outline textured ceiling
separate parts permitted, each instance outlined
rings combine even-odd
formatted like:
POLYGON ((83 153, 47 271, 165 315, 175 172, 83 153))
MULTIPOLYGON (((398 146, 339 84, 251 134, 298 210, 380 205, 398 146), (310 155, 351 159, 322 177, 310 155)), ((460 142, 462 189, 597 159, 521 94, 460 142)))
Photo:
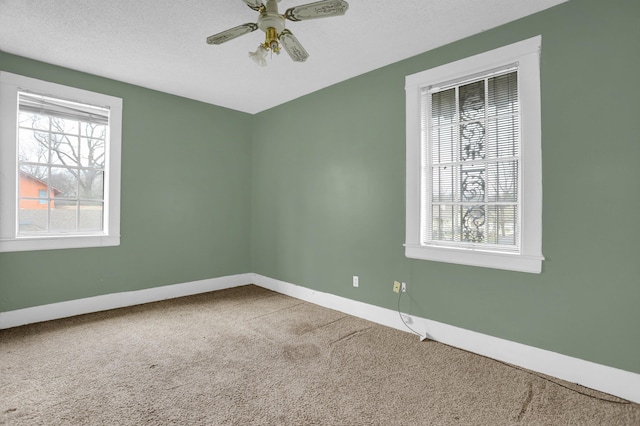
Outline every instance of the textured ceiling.
MULTIPOLYGON (((259 67, 249 59, 247 52, 254 51, 263 38, 263 32, 256 31, 218 46, 205 44, 206 37, 243 23, 256 22, 258 14, 238 0, 0 0, 0 50, 22 56, 250 113, 256 113, 336 83, 564 2, 565 0, 348 0, 350 7, 345 16, 297 22, 287 21, 287 26, 311 55, 305 63, 293 63, 285 52, 271 59, 267 67, 259 67)), ((282 0, 279 5, 280 12, 312 0, 282 0)))

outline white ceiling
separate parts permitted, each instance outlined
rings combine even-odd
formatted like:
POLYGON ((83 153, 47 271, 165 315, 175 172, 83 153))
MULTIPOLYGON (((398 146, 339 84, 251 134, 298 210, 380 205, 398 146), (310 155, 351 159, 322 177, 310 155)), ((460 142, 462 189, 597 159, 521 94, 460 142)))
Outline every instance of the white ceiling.
MULTIPOLYGON (((249 113, 256 113, 336 83, 562 3, 567 0, 348 0, 350 7, 345 16, 297 22, 287 21, 287 26, 311 55, 305 63, 293 63, 286 53, 273 57, 268 66, 259 68, 247 55, 265 39, 259 30, 218 46, 205 44, 205 37, 244 23, 257 21, 257 13, 238 0, 0 0, 0 50, 6 52, 249 113)), ((308 3, 314 0, 281 0, 279 7, 281 13, 290 7, 308 3)))

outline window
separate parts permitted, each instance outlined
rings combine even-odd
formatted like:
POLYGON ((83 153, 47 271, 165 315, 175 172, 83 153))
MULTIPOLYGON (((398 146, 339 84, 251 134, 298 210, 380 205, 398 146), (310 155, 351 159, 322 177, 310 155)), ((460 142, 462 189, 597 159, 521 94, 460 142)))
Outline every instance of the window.
POLYGON ((0 251, 18 251, 119 245, 120 165, 122 100, 114 97, 3 72, 0 76, 0 167, 4 172, 0 174, 0 251))
POLYGON ((405 255, 412 258, 535 273, 540 273, 543 259, 541 249, 541 223, 542 201, 539 61, 541 36, 527 40, 406 77, 407 147, 407 194, 405 255))
POLYGON ((45 189, 40 189, 39 192, 39 204, 44 205, 48 204, 47 203, 47 190, 45 189))

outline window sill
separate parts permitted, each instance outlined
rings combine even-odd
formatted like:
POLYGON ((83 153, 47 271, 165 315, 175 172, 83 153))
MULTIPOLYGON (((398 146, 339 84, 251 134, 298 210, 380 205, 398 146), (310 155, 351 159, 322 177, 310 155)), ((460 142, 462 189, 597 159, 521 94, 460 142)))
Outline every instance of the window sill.
POLYGON ((459 264, 471 266, 499 269, 538 274, 541 273, 543 257, 538 256, 480 250, 460 249, 460 248, 437 246, 405 245, 405 256, 409 258, 442 262, 459 264))
POLYGON ((23 237, 14 239, 0 240, 0 252, 14 252, 25 251, 48 250, 60 249, 83 248, 97 247, 120 246, 120 236, 108 236, 104 235, 100 236, 93 235, 83 236, 71 236, 23 237))

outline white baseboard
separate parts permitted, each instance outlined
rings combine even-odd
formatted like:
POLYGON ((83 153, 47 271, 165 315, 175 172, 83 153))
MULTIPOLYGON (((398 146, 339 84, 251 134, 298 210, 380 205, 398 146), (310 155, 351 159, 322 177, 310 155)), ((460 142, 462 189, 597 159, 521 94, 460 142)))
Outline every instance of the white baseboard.
MULTIPOLYGON (((578 384, 635 402, 640 404, 640 374, 634 373, 518 343, 411 315, 411 328, 430 339, 465 350, 578 384)), ((253 273, 252 282, 256 285, 312 303, 404 331, 409 331, 401 320, 397 311, 379 307, 288 283, 253 273)))
POLYGON ((4 312, 0 312, 0 329, 8 328, 33 323, 68 317, 147 303, 174 298, 251 284, 253 276, 248 273, 164 286, 134 291, 116 293, 44 305, 4 312))
MULTIPOLYGON (((286 295, 403 331, 408 331, 396 311, 299 286, 257 274, 248 273, 127 292, 123 292, 39 306, 0 313, 0 329, 84 314, 163 300, 245 285, 252 284, 286 295)), ((640 404, 640 374, 626 371, 472 331, 411 315, 411 327, 424 337, 472 352, 614 395, 640 404)))

